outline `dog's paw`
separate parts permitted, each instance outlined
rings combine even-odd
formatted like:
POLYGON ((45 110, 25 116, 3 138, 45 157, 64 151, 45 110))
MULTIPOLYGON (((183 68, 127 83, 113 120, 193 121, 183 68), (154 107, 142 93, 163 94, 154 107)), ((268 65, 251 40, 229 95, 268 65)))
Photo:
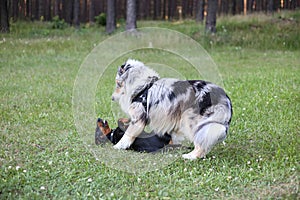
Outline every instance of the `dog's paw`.
POLYGON ((198 157, 191 152, 192 153, 184 154, 182 156, 184 159, 193 160, 197 159, 198 157))
POLYGON ((122 138, 117 144, 112 147, 115 149, 120 149, 118 150, 122 149, 126 149, 129 148, 133 141, 132 139, 125 134, 122 138))
POLYGON ((117 144, 113 146, 113 148, 119 150, 123 149, 125 148, 121 148, 123 147, 118 143, 117 144))
POLYGON ((117 144, 113 146, 113 148, 118 150, 127 149, 128 148, 127 145, 126 145, 122 143, 118 142, 117 144))

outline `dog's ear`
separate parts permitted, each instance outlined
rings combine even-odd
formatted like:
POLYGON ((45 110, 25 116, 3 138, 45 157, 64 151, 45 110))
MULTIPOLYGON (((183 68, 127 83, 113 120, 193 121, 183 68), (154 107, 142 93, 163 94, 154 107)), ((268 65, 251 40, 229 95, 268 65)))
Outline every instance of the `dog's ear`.
POLYGON ((118 70, 119 77, 120 76, 123 74, 132 67, 130 64, 126 63, 122 65, 121 65, 118 70))

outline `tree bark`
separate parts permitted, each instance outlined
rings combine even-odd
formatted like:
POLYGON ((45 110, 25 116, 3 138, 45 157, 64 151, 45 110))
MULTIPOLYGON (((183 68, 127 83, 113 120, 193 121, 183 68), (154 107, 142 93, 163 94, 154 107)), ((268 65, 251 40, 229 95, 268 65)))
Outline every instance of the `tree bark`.
POLYGON ((185 2, 184 0, 181 2, 182 10, 182 17, 185 18, 188 16, 188 1, 186 0, 185 2))
POLYGON ((161 0, 154 0, 154 12, 153 19, 156 19, 154 20, 159 19, 161 18, 161 0))
POLYGON ((115 13, 116 7, 116 0, 107 0, 107 6, 106 23, 106 33, 111 34, 115 30, 116 26, 116 17, 115 13))
POLYGON ((94 23, 95 19, 94 21, 95 15, 94 4, 94 0, 90 0, 89 13, 89 22, 90 24, 94 24, 94 23))
POLYGON ((268 12, 268 13, 272 14, 274 11, 274 0, 269 0, 267 4, 268 10, 267 8, 268 12))
POLYGON ((232 15, 235 15, 236 13, 236 0, 233 0, 232 3, 232 9, 231 12, 232 10, 232 15))
POLYGON ((197 4, 196 15, 196 22, 200 22, 202 23, 204 19, 204 9, 205 1, 203 0, 198 0, 197 4))
POLYGON ((135 31, 137 27, 136 22, 136 0, 127 0, 127 7, 126 24, 126 30, 129 31, 135 31))
POLYGON ((136 7, 137 19, 144 19, 145 14, 144 12, 145 0, 137 0, 136 3, 136 7))
POLYGON ((74 0, 74 5, 73 20, 73 24, 76 29, 78 29, 80 27, 80 23, 79 19, 80 15, 79 17, 80 13, 80 0, 74 0))
POLYGON ((247 0, 247 12, 252 13, 253 11, 254 0, 247 0))
POLYGON ((0 19, 1 17, 0 22, 1 20, 0 28, 0 32, 4 33, 8 33, 9 31, 9 20, 8 9, 7 0, 1 0, 0 3, 0 14, 1 12, 0 19))
POLYGON ((58 16, 61 17, 59 13, 59 8, 60 0, 54 0, 54 16, 58 16))
POLYGON ((170 21, 174 19, 174 16, 176 8, 176 4, 175 0, 169 0, 168 3, 168 18, 170 21))
POLYGON ((10 8, 11 6, 11 13, 10 11, 12 19, 15 21, 18 19, 18 12, 19 0, 12 0, 10 1, 11 5, 10 8))
POLYGON ((163 0, 163 14, 162 19, 165 20, 167 15, 166 1, 168 0, 163 0))
POLYGON ((216 16, 218 8, 218 0, 209 0, 207 4, 208 8, 207 9, 206 24, 205 31, 209 33, 216 33, 216 16))
POLYGON ((68 24, 72 24, 73 14, 73 0, 65 0, 65 5, 66 3, 65 7, 65 11, 64 9, 65 15, 65 20, 68 24))
POLYGON ((44 20, 49 21, 51 18, 51 0, 45 0, 44 7, 45 7, 44 11, 45 9, 44 14, 44 20))
POLYGON ((31 20, 32 14, 32 0, 28 0, 26 3, 26 18, 30 20, 31 20))
POLYGON ((42 21, 44 20, 44 0, 39 0, 38 3, 38 19, 42 21))
POLYGON ((87 8, 86 4, 87 6, 87 0, 82 0, 81 8, 80 12, 81 10, 80 17, 80 21, 83 23, 85 23, 87 18, 86 19, 87 8))

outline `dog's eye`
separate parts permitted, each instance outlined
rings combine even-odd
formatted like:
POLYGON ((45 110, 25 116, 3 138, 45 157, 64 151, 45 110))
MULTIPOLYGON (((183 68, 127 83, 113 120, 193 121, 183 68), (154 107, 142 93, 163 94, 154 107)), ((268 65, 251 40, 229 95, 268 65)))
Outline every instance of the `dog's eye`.
POLYGON ((116 84, 118 88, 121 88, 123 85, 121 81, 116 81, 116 84))

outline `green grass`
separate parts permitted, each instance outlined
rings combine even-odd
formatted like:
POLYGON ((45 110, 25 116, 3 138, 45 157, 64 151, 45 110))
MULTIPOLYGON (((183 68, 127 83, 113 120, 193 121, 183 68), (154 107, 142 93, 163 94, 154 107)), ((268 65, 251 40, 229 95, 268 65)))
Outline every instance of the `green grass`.
MULTIPOLYGON (((139 22, 139 26, 156 26, 169 28, 188 34, 198 41, 207 49, 219 68, 226 89, 233 102, 234 113, 230 133, 225 141, 226 145, 220 144, 215 147, 205 160, 188 161, 178 158, 164 167, 150 172, 133 174, 116 169, 126 167, 125 162, 108 164, 106 160, 96 159, 89 149, 100 148, 107 155, 117 153, 122 156, 150 157, 150 155, 136 154, 129 152, 114 152, 110 147, 87 147, 75 128, 72 110, 72 95, 74 82, 80 66, 84 59, 98 43, 108 38, 103 32, 103 28, 87 28, 75 31, 72 27, 61 30, 52 30, 49 24, 33 23, 17 23, 12 25, 12 33, 8 35, 1 35, 0 44, 0 199, 140 199, 144 198, 159 199, 279 199, 299 199, 299 151, 300 75, 299 14, 285 13, 281 16, 288 19, 294 16, 292 23, 279 19, 278 15, 273 16, 241 18, 233 17, 220 19, 218 26, 218 33, 214 36, 203 35, 203 25, 195 25, 191 20, 180 23, 152 22, 139 22), (276 37, 283 33, 287 46, 281 45, 282 39, 276 37), (257 31, 249 32, 249 26, 259 27, 257 31), (227 32, 222 31, 224 26, 227 32)), ((109 68, 98 83, 95 104, 96 115, 113 121, 110 97, 114 79, 114 68, 109 68)), ((185 62, 172 55, 146 49, 132 52, 118 58, 112 65, 119 64, 124 57, 133 56, 143 60, 159 58, 168 60, 170 65, 188 66, 185 62)), ((195 76, 194 72, 178 68, 187 78, 195 76)), ((168 154, 151 155, 151 159, 167 159, 168 154)), ((123 23, 118 31, 123 30, 123 23)), ((174 152, 179 155, 183 152, 174 152)))

